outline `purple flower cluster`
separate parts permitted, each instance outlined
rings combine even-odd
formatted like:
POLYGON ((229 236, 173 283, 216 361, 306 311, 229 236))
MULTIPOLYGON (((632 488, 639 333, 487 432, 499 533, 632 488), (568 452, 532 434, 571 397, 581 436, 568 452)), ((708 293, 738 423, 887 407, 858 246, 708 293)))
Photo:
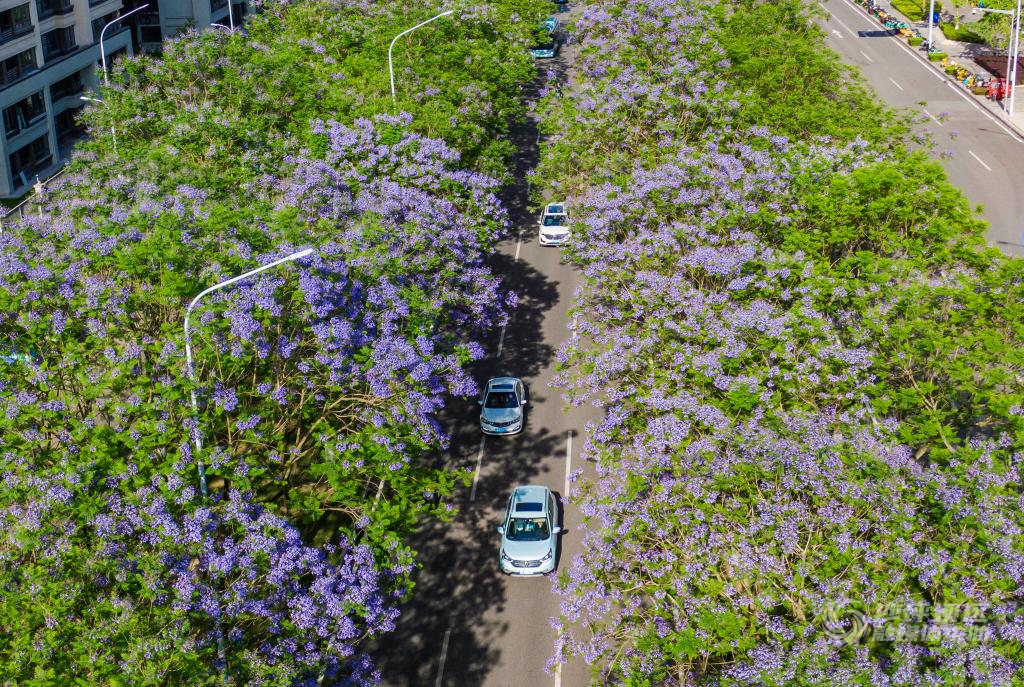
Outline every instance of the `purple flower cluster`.
POLYGON ((721 16, 701 3, 661 0, 640 3, 611 0, 588 7, 577 25, 582 57, 572 98, 552 98, 545 108, 553 135, 552 163, 576 172, 549 174, 574 211, 571 255, 582 271, 576 335, 558 354, 563 368, 557 380, 572 404, 590 402, 606 410, 601 420, 590 425, 583 453, 595 466, 597 478, 577 480, 574 495, 586 518, 583 546, 553 586, 562 597, 555 661, 574 654, 593 664, 602 684, 717 685, 839 685, 1012 684, 1021 669, 1017 607, 1024 578, 1020 545, 1019 454, 1009 436, 974 439, 949 461, 928 461, 899 443, 900 421, 880 414, 869 396, 877 353, 850 303, 871 293, 849 293, 819 262, 800 252, 780 249, 777 228, 807 217, 793 179, 848 174, 878 158, 865 142, 790 141, 763 128, 739 130, 734 126, 721 51, 713 41, 721 16), (960 631, 941 641, 869 645, 830 626, 836 609, 857 613, 875 628, 890 622, 877 609, 919 605, 968 604, 986 617, 980 640, 960 631))

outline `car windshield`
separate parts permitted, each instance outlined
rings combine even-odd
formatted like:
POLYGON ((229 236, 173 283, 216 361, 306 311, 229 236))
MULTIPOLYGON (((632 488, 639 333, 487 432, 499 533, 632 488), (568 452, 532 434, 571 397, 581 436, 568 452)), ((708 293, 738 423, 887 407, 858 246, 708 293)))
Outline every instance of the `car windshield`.
POLYGON ((510 520, 509 525, 506 530, 506 536, 511 541, 541 541, 549 538, 549 532, 546 518, 541 517, 533 518, 515 517, 510 520))
POLYGON ((565 215, 545 215, 543 222, 543 226, 565 226, 565 215))
POLYGON ((487 397, 485 404, 485 408, 516 408, 519 404, 514 392, 498 391, 496 392, 492 391, 487 397))

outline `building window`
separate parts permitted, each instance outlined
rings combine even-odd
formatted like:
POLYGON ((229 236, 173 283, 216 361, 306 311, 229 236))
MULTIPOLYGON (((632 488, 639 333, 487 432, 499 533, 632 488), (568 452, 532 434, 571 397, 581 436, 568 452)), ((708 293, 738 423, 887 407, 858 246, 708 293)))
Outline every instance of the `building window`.
POLYGON ((46 115, 45 104, 42 92, 40 91, 3 110, 3 119, 6 135, 10 137, 17 134, 33 125, 46 115))
POLYGON ((24 185, 28 185, 30 178, 50 164, 51 156, 47 133, 41 136, 25 146, 11 154, 9 157, 12 179, 20 180, 24 185))
POLYGON ((226 7, 228 3, 228 0, 210 0, 211 12, 214 13, 226 7))
POLYGON ((64 97, 76 95, 82 92, 83 88, 83 83, 81 77, 80 72, 75 72, 69 76, 56 82, 50 86, 51 101, 54 102, 64 97))
POLYGON ((28 3, 5 11, 0 12, 0 43, 5 43, 13 39, 32 32, 33 28, 31 22, 29 6, 28 3))
POLYGON ((68 0, 36 0, 37 6, 37 12, 39 20, 55 15, 63 15, 73 12, 73 4, 68 0))
POLYGON ((144 25, 139 27, 140 38, 140 42, 145 43, 161 43, 163 39, 162 31, 160 26, 154 26, 144 25))
MULTIPOLYGON (((103 28, 118 17, 118 12, 114 11, 102 17, 92 20, 93 41, 99 41, 103 28)), ((116 33, 117 29, 115 28, 110 30, 116 33)))
POLYGON ((0 61, 0 85, 5 86, 20 78, 25 75, 38 69, 36 61, 35 49, 31 48, 18 54, 6 59, 0 61))
POLYGON ((54 120, 55 130, 59 146, 63 147, 72 140, 84 134, 85 128, 84 124, 80 122, 78 115, 82 112, 82 107, 67 109, 55 115, 54 120))
POLYGON ((74 32, 74 27, 59 28, 42 35, 42 43, 44 60, 49 60, 71 52, 77 49, 74 32))

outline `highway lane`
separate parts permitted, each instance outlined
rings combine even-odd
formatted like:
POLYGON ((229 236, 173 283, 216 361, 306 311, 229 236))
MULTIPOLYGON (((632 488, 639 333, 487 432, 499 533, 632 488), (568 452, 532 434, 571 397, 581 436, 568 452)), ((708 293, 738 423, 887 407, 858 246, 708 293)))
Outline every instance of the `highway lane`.
POLYGON ((821 24, 829 35, 828 43, 847 63, 857 67, 867 82, 887 104, 919 114, 922 121, 919 128, 931 135, 935 143, 934 155, 944 167, 951 182, 963 191, 973 204, 982 206, 982 215, 989 224, 987 238, 1010 254, 1024 254, 1024 166, 1024 142, 993 115, 972 100, 977 98, 955 85, 926 62, 923 52, 909 47, 905 40, 883 34, 884 28, 873 18, 847 0, 828 0, 820 4, 831 16, 821 24))
MULTIPOLYGON (((565 410, 560 390, 550 387, 555 373, 555 351, 570 336, 568 312, 577 283, 577 272, 561 262, 559 248, 542 248, 537 241, 537 214, 530 206, 526 172, 537 164, 540 142, 536 122, 529 122, 514 134, 518 149, 515 178, 523 180, 503 196, 513 223, 513 237, 500 246, 490 265, 520 297, 520 303, 504 332, 497 333, 487 341, 488 357, 474 365, 473 374, 481 386, 488 377, 507 374, 523 377, 529 392, 525 430, 518 437, 481 438, 477 421, 478 409, 473 400, 453 404, 446 419, 454 437, 446 459, 451 467, 463 467, 477 475, 472 486, 460 493, 459 515, 452 524, 429 524, 414 542, 422 567, 416 575, 416 587, 404 607, 397 632, 384 637, 373 653, 386 686, 517 687, 524 684, 581 687, 588 684, 589 668, 576 661, 551 674, 544 670, 556 640, 549 619, 558 615, 558 598, 551 590, 551 578, 508 578, 499 571, 497 561, 499 537, 496 530, 511 489, 520 484, 544 484, 564 498, 567 469, 579 467, 585 422, 598 414, 594 408, 565 410)), ((579 510, 563 500, 560 569, 579 551, 579 510)), ((575 46, 566 45, 556 58, 538 66, 563 72, 575 57, 575 46)), ((536 97, 536 84, 526 95, 536 97)))

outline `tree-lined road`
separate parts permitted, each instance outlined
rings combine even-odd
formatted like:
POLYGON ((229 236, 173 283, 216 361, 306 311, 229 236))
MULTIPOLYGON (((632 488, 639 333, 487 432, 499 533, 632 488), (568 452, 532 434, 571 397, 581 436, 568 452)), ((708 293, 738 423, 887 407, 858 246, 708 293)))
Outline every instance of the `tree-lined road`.
MULTIPOLYGON (((909 47, 904 40, 886 35, 878 22, 847 0, 828 0, 821 5, 830 15, 822 26, 829 35, 828 43, 846 62, 859 68, 869 85, 891 106, 919 112, 923 120, 920 128, 931 134, 936 144, 935 150, 952 183, 963 190, 972 203, 982 205, 984 217, 990 224, 987 234, 990 241, 1012 254, 1024 254, 1024 199, 1021 194, 1024 184, 1024 141, 994 115, 974 101, 975 97, 954 84, 927 63, 922 51, 909 47), (941 157, 944 151, 952 152, 952 157, 941 157)), ((828 88, 829 84, 811 84, 812 87, 828 88)))
MULTIPOLYGON (((473 367, 480 387, 489 377, 504 375, 520 376, 527 386, 529 400, 524 431, 518 437, 482 437, 477 420, 479 412, 474 400, 453 405, 447 422, 453 436, 447 459, 449 466, 469 468, 475 475, 473 486, 463 491, 458 519, 448 525, 429 525, 415 543, 423 569, 417 573, 415 589, 400 618, 398 631, 388 636, 375 654, 387 687, 515 687, 526 684, 578 687, 588 684, 589 669, 579 661, 550 674, 545 670, 556 638, 548 620, 558 615, 558 597, 551 592, 552 578, 509 578, 498 571, 498 526, 512 488, 522 484, 544 484, 563 499, 561 546, 557 574, 580 549, 580 510, 565 500, 568 472, 580 467, 585 422, 596 417, 597 411, 590 407, 566 411, 560 390, 550 386, 555 374, 557 348, 571 336, 568 312, 577 283, 577 273, 561 260, 561 249, 538 246, 538 216, 529 205, 528 171, 536 166, 540 147, 536 122, 530 120, 515 132, 517 147, 515 178, 521 180, 503 196, 513 224, 512 236, 494 255, 491 266, 520 297, 519 305, 507 327, 487 341, 487 357, 473 367)), ((564 45, 555 59, 539 61, 539 85, 547 68, 563 74, 576 55, 575 45, 564 45)), ((536 87, 526 97, 537 98, 536 87)))

